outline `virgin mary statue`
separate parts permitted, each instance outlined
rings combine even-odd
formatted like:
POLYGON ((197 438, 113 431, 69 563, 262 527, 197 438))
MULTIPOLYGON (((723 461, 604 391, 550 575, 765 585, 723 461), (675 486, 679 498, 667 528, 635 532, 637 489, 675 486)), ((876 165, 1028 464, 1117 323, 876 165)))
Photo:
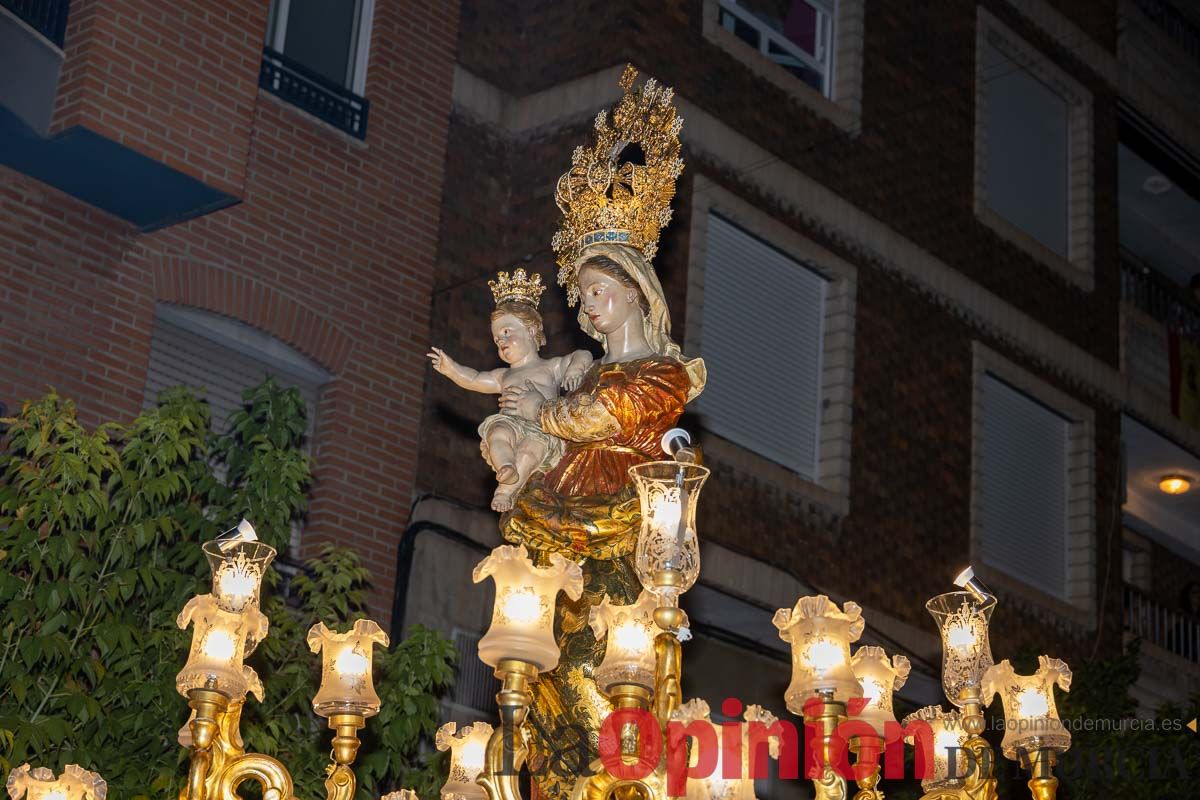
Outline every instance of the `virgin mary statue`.
POLYGON ((571 169, 559 180, 555 198, 565 218, 553 242, 560 266, 559 283, 566 288, 570 305, 580 304, 578 319, 581 329, 602 343, 604 351, 576 389, 564 397, 547 401, 536 389, 508 390, 500 399, 501 408, 538 421, 543 431, 566 442, 565 454, 553 469, 533 476, 499 524, 506 540, 525 545, 541 560, 556 552, 582 565, 586 591, 577 603, 559 597, 555 631, 562 653, 559 666, 534 685, 530 766, 541 794, 565 800, 597 752, 598 728, 612 707, 593 681, 593 669, 604 655, 604 642, 596 640, 587 625, 590 609, 607 595, 611 604, 634 604, 641 589, 631 561, 640 525, 638 498, 627 470, 634 465, 663 458, 660 439, 677 422, 686 404, 701 392, 706 379, 702 360, 685 358, 670 334, 670 315, 652 263, 660 231, 670 219, 669 205, 682 164, 678 134, 682 123, 671 104, 672 92, 649 81, 640 90, 632 87, 637 72, 630 66, 621 80, 624 93, 611 118, 604 112, 597 117, 595 145, 575 150, 571 169), (646 161, 641 165, 619 160, 630 143, 638 144, 646 161))

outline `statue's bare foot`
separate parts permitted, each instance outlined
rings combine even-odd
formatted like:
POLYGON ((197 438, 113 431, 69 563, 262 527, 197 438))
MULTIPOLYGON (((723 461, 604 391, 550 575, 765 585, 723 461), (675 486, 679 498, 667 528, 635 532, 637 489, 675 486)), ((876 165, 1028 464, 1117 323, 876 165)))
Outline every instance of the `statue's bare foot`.
POLYGON ((517 483, 519 476, 517 469, 511 464, 506 464, 499 467, 496 471, 496 477, 498 482, 502 484, 513 484, 517 483))
POLYGON ((513 505, 513 496, 516 491, 516 487, 509 485, 501 485, 496 490, 493 496, 491 504, 492 510, 499 512, 505 512, 511 509, 513 505))

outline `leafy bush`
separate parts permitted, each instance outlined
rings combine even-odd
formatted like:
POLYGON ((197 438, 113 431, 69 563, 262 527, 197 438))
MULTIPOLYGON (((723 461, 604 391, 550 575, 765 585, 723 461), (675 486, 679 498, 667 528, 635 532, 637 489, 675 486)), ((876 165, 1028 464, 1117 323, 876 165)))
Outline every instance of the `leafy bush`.
MULTIPOLYGON (((185 662, 191 632, 177 629, 174 618, 190 596, 207 591, 208 571, 199 544, 246 517, 254 523, 260 538, 283 552, 293 524, 303 512, 310 471, 301 447, 305 410, 298 392, 267 382, 244 393, 245 406, 231 417, 228 435, 212 436, 207 405, 181 389, 167 391, 128 427, 110 422, 88 432, 77 420, 74 404, 52 393, 23 405, 20 415, 10 421, 0 459, 0 778, 25 761, 57 770, 69 762, 102 772, 115 797, 146 798, 176 789, 186 774, 186 753, 175 739, 189 712, 173 678, 185 662)), ((250 660, 264 680, 266 703, 248 702, 241 724, 247 748, 278 757, 293 772, 298 796, 320 797, 331 733, 310 710, 319 681, 319 662, 303 641, 309 626, 319 620, 340 630, 364 612, 368 572, 350 550, 329 548, 292 580, 287 605, 275 570, 270 571, 261 606, 271 621, 271 633, 250 660)), ((437 696, 452 680, 453 645, 434 632, 416 628, 407 640, 377 654, 376 683, 385 708, 368 724, 356 768, 362 798, 402 785, 436 786, 437 779, 416 751, 437 724, 437 696)))

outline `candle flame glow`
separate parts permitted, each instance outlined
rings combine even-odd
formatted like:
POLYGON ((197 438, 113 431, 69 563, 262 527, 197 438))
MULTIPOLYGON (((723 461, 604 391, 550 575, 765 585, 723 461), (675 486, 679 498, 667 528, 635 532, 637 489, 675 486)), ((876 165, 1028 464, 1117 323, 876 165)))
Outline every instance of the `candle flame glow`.
POLYGON ((1016 711, 1023 718, 1045 717, 1049 712, 1049 704, 1044 694, 1036 689, 1026 687, 1016 696, 1016 711))
POLYGON ((337 657, 334 663, 334 669, 343 676, 363 676, 370 670, 370 661, 366 656, 352 648, 345 648, 337 657))
POLYGON ((531 625, 537 622, 542 616, 542 603, 537 593, 530 588, 511 590, 505 597, 503 605, 503 615, 514 624, 523 625, 531 625))
POLYGON ((215 660, 228 661, 232 659, 236 652, 237 644, 228 631, 218 629, 210 631, 204 642, 203 651, 206 656, 215 660))

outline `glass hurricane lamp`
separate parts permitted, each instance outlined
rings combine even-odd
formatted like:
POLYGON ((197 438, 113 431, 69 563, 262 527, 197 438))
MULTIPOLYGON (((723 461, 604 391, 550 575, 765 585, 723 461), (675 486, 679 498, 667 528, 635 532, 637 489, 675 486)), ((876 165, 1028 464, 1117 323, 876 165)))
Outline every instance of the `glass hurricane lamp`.
POLYGON ((869 723, 882 738, 885 732, 885 725, 896 722, 893 705, 893 692, 903 687, 912 669, 908 657, 897 654, 890 660, 882 648, 875 646, 858 647, 851 661, 852 668, 862 687, 865 704, 856 717, 869 723))
MULTIPOLYGON (((929 726, 925 741, 929 744, 932 763, 922 762, 922 755, 917 755, 918 763, 925 763, 927 769, 921 779, 922 788, 927 792, 956 789, 963 785, 967 772, 971 767, 969 757, 962 750, 969 736, 963 725, 959 710, 945 712, 940 706, 926 706, 905 717, 902 723, 906 728, 929 726)), ((920 748, 924 746, 920 734, 916 737, 906 735, 906 741, 920 748)))
POLYGON ((257 539, 254 529, 248 521, 242 520, 237 527, 233 536, 206 542, 202 547, 212 572, 212 593, 221 609, 232 612, 240 612, 249 607, 258 608, 262 581, 267 568, 276 555, 275 549, 257 539))
POLYGON ((243 664, 248 642, 257 642, 266 636, 268 619, 255 608, 235 613, 221 608, 213 594, 192 597, 177 617, 177 626, 185 630, 190 623, 193 627, 193 636, 188 661, 176 677, 176 686, 180 694, 186 696, 192 688, 214 688, 233 700, 242 700, 249 691, 261 701, 263 697, 261 682, 253 669, 243 664))
POLYGON ((592 607, 588 618, 596 639, 606 638, 605 658, 593 673, 598 687, 607 694, 616 684, 632 684, 652 689, 654 685, 655 667, 654 639, 659 630, 654 621, 653 615, 658 602, 654 594, 643 590, 635 602, 629 605, 613 605, 606 595, 598 605, 592 607))
POLYGON ((336 633, 321 623, 313 624, 308 633, 307 642, 312 652, 322 654, 321 686, 313 701, 313 708, 318 715, 326 718, 339 714, 357 714, 366 717, 377 714, 381 706, 381 701, 373 686, 372 666, 374 645, 379 644, 386 648, 389 643, 388 637, 374 621, 359 618, 348 632, 336 633))
POLYGON ((487 744, 493 732, 492 726, 486 723, 478 722, 458 730, 455 722, 447 722, 436 732, 435 743, 439 751, 450 751, 450 766, 447 780, 440 790, 441 800, 486 800, 487 792, 476 781, 485 764, 487 744))
POLYGON ((943 688, 948 699, 957 706, 963 707, 966 696, 978 693, 984 672, 994 664, 988 634, 990 618, 996 604, 996 598, 987 594, 981 602, 969 590, 938 595, 927 602, 926 607, 938 625, 943 647, 943 688))
POLYGON ((829 695, 834 700, 844 702, 851 698, 863 696, 863 690, 852 668, 849 646, 861 636, 865 624, 858 604, 847 601, 842 610, 824 595, 801 597, 792 609, 778 609, 773 619, 781 638, 790 643, 792 655, 792 680, 784 695, 788 709, 798 715, 803 715, 805 702, 819 694, 829 695))
POLYGON ((679 596, 693 586, 699 574, 700 561, 695 519, 698 498, 710 471, 705 467, 673 461, 641 463, 630 468, 629 473, 638 490, 642 522, 635 553, 635 568, 643 587, 657 595, 661 606, 677 606, 679 596))
POLYGON ((1066 752, 1071 742, 1071 734, 1059 718, 1055 702, 1053 688, 1056 683, 1063 691, 1069 691, 1072 677, 1069 667, 1061 660, 1042 655, 1039 659, 1039 667, 1031 676, 1018 676, 1007 659, 989 668, 983 678, 982 692, 989 705, 998 693, 1006 716, 1005 734, 1001 743, 1002 752, 1008 759, 1017 760, 1021 752, 1030 753, 1041 750, 1052 750, 1058 753, 1066 752))
POLYGON ((11 800, 104 800, 107 792, 106 781, 97 773, 85 770, 74 764, 67 765, 57 779, 50 770, 44 767, 33 768, 27 763, 10 771, 5 787, 11 800))
POLYGON ((553 670, 557 665, 560 653, 553 632, 554 611, 558 593, 563 590, 572 600, 578 600, 584 590, 581 566, 556 553, 550 555, 548 567, 534 567, 525 546, 501 545, 476 566, 473 573, 473 582, 478 583, 491 576, 495 583, 496 593, 491 626, 479 643, 479 658, 494 668, 502 661, 512 659, 534 664, 541 671, 553 670))

